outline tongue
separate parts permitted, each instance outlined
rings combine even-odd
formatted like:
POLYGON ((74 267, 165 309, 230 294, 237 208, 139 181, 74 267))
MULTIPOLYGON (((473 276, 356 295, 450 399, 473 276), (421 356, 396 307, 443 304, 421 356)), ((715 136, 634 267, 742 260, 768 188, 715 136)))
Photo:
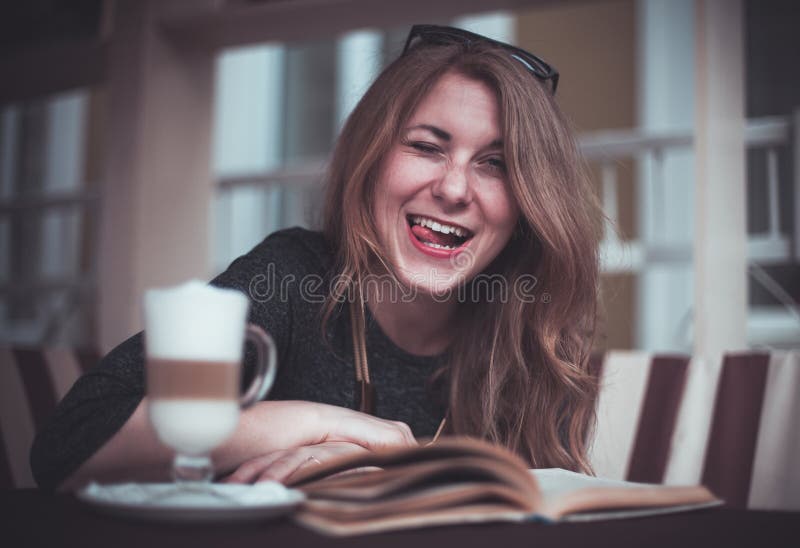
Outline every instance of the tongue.
POLYGON ((420 240, 424 242, 434 243, 440 245, 453 247, 457 247, 459 243, 459 239, 454 235, 441 233, 420 225, 413 225, 411 228, 413 234, 420 240))

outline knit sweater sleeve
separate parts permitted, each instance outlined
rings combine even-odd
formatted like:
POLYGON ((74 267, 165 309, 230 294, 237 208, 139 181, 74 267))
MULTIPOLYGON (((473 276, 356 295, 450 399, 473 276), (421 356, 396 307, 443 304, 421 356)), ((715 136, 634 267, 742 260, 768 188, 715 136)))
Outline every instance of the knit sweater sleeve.
MULTIPOLYGON (((81 376, 58 405, 53 415, 36 436, 30 454, 31 469, 38 486, 53 490, 76 470, 117 432, 133 413, 145 394, 144 368, 145 360, 145 334, 141 332, 123 342, 106 355, 96 367, 81 376)), ((212 285, 237 289, 251 297, 250 321, 261 326, 271 334, 277 345, 279 357, 285 355, 291 343, 292 293, 281 290, 281 282, 291 275, 301 274, 308 269, 309 251, 300 236, 304 233, 295 229, 276 233, 267 238, 247 254, 234 261, 227 270, 211 281, 212 285)), ((252 362, 252 355, 248 351, 248 362, 252 362)))

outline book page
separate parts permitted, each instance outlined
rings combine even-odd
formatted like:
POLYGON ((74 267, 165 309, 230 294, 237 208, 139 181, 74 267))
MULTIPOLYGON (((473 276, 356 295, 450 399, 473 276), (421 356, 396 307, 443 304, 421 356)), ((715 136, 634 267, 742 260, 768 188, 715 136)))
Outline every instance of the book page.
POLYGON ((670 486, 622 481, 595 477, 560 469, 530 470, 539 485, 543 500, 541 515, 554 520, 584 521, 600 519, 613 519, 680 511, 722 504, 703 486, 670 486))
POLYGON ((653 485, 648 484, 601 478, 578 473, 558 468, 550 468, 548 469, 531 469, 530 471, 536 480, 545 499, 552 499, 563 494, 591 487, 611 487, 634 488, 653 485))

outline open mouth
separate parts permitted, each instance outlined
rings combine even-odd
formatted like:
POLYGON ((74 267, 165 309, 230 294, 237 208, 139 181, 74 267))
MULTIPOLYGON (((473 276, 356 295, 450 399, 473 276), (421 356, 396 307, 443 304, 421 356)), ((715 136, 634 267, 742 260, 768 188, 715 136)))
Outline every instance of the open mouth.
POLYGON ((440 222, 427 217, 412 215, 408 215, 407 218, 413 237, 426 247, 448 251, 456 250, 466 244, 474 235, 470 230, 460 226, 447 223, 440 222))

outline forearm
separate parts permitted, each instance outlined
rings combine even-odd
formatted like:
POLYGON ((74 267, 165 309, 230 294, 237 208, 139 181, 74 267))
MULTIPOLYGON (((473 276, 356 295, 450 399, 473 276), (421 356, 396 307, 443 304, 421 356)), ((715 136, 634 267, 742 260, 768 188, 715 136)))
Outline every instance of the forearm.
POLYGON ((144 397, 134 412, 118 431, 59 486, 59 490, 70 491, 78 488, 90 481, 113 482, 129 480, 144 481, 163 481, 168 480, 173 451, 161 444, 148 420, 146 402, 144 397))
MULTIPOLYGON (((144 398, 121 429, 59 486, 59 490, 73 490, 93 480, 102 482, 133 481, 168 481, 174 452, 160 442, 148 419, 147 408, 147 398, 144 398)), ((312 443, 319 439, 322 422, 313 420, 313 405, 302 402, 269 402, 260 402, 242 413, 236 431, 223 445, 213 452, 212 457, 216 471, 222 473, 233 470, 244 462, 266 453, 312 443)))
POLYGON ((266 401, 259 402, 242 412, 238 426, 233 435, 221 446, 212 453, 216 474, 225 474, 235 469, 244 462, 259 456, 276 451, 315 443, 327 433, 325 422, 317 411, 318 404, 299 401, 266 401))
MULTIPOLYGON (((376 418, 344 408, 303 401, 268 401, 257 403, 242 413, 236 430, 226 442, 211 454, 217 474, 223 475, 235 470, 243 463, 273 452, 304 446, 337 441, 349 442, 368 449, 392 445, 413 445, 417 443, 406 424, 376 418)), ((72 490, 90 481, 167 481, 173 453, 159 442, 147 416, 147 399, 144 398, 124 426, 59 487, 64 490, 72 490)))

